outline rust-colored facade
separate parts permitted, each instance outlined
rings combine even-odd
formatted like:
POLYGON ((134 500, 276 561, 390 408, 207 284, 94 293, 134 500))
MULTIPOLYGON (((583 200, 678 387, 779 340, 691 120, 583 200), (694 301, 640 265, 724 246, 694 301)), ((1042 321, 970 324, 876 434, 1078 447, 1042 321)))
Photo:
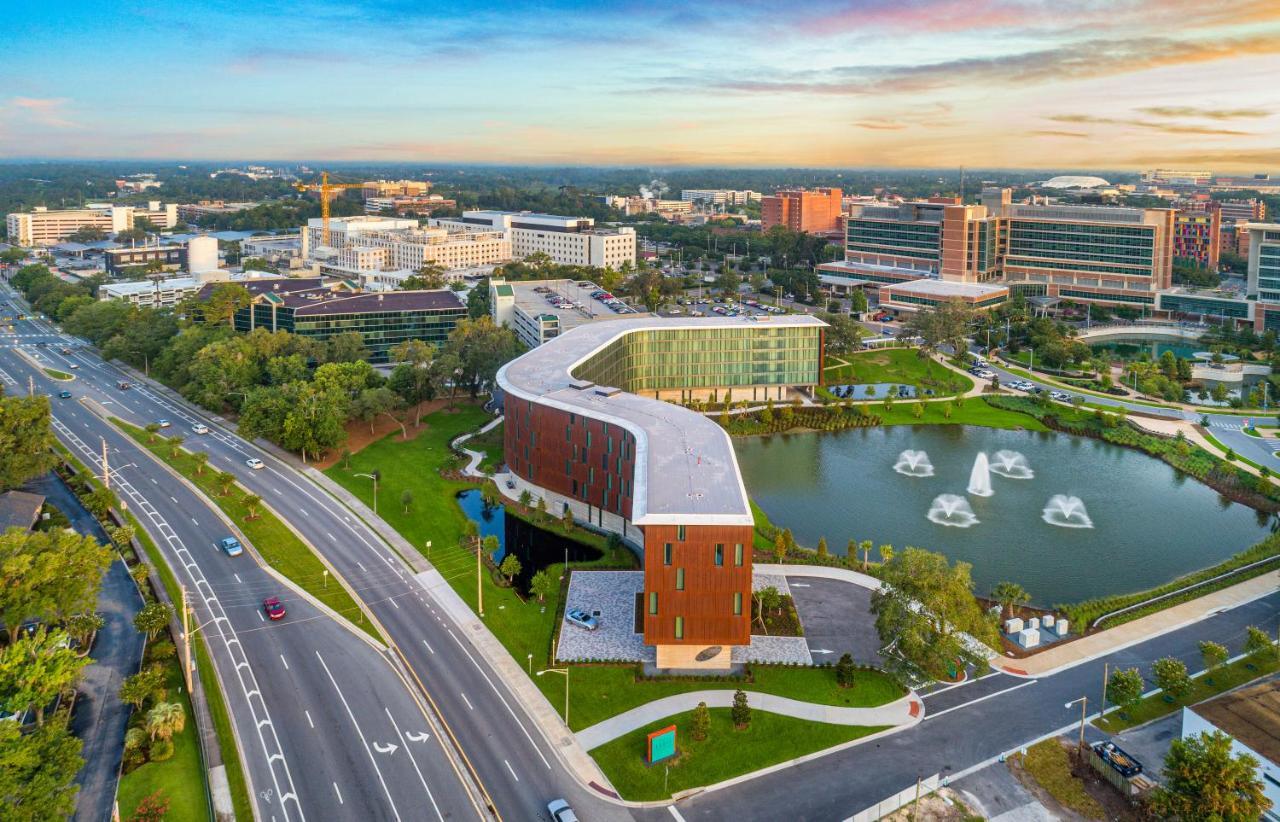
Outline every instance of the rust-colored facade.
POLYGON ((836 232, 840 229, 843 193, 840 188, 820 188, 811 190, 783 190, 762 198, 762 225, 765 230, 778 225, 797 231, 812 233, 836 232))

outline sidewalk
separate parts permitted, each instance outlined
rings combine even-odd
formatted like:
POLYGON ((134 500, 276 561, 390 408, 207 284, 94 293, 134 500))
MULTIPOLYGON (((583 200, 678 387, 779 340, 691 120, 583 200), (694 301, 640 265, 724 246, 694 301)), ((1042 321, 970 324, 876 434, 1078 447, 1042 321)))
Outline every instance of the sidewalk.
MULTIPOLYGON (((1180 430, 1189 441, 1219 458, 1225 459, 1226 455, 1219 445, 1209 441, 1200 425, 1187 420, 1137 418, 1130 416, 1129 421, 1139 427, 1154 433, 1174 437, 1180 430)), ((1259 470, 1238 458, 1230 464, 1255 476, 1261 476, 1259 470)), ((1273 475, 1268 478, 1272 484, 1280 484, 1280 477, 1273 475)))
POLYGON ((1178 629, 1199 620, 1216 611, 1243 604, 1276 591, 1280 584, 1280 571, 1273 571, 1238 584, 1106 630, 1053 646, 1044 651, 1022 659, 996 657, 990 660, 993 668, 1018 676, 1035 677, 1048 675, 1178 629))
MULTIPOLYGON (((752 708, 789 717, 831 724, 868 727, 882 726, 903 727, 915 724, 923 719, 923 706, 914 692, 886 705, 875 707, 841 707, 801 701, 765 693, 747 691, 748 702, 752 708)), ((579 743, 588 751, 630 732, 682 712, 694 710, 701 701, 714 708, 727 708, 732 706, 735 690, 719 689, 688 692, 655 700, 605 720, 576 733, 579 743)))

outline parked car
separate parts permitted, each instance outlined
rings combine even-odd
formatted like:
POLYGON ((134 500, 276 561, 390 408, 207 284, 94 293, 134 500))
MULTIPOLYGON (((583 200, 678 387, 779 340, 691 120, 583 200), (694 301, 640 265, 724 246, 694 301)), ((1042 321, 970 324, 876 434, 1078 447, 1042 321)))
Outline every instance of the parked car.
POLYGON ((265 464, 262 460, 252 457, 245 461, 245 464, 252 469, 257 470, 265 468, 265 464))
POLYGON ((278 597, 271 597, 263 601, 263 608, 269 619, 273 621, 283 619, 287 613, 284 605, 278 597))
POLYGON ((235 557, 243 554, 243 548, 236 537, 230 536, 220 540, 219 547, 230 557, 235 557))
POLYGON ((197 423, 192 426, 192 432, 198 435, 203 435, 209 433, 209 428, 202 423, 197 423))
POLYGON ((595 631, 599 626, 599 622, 595 617, 583 610, 576 608, 571 608, 566 611, 565 618, 569 623, 589 631, 595 631))
POLYGON ((547 804, 547 808, 553 822, 578 822, 578 819, 566 800, 562 799, 556 799, 547 804))
POLYGON ((72 397, 71 391, 64 390, 59 392, 58 397, 62 399, 68 399, 72 397))

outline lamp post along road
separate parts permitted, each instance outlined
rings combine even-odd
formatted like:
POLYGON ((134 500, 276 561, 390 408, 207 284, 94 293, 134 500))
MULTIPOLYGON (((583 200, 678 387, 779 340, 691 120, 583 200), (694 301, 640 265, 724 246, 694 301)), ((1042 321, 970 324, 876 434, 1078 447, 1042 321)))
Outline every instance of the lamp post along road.
POLYGON ((535 675, 540 677, 544 674, 549 673, 556 673, 565 676, 565 697, 564 720, 567 727, 569 723, 569 669, 567 668, 550 668, 541 670, 535 675))
POLYGON ((373 473, 358 473, 353 476, 371 479, 373 484, 373 512, 376 517, 378 508, 377 501, 378 482, 381 473, 375 470, 373 473))
POLYGON ((1083 696, 1075 700, 1065 703, 1064 708, 1069 709, 1078 702, 1081 706, 1081 714, 1079 732, 1078 753, 1082 758, 1085 745, 1085 727, 1088 698, 1087 696, 1083 696))

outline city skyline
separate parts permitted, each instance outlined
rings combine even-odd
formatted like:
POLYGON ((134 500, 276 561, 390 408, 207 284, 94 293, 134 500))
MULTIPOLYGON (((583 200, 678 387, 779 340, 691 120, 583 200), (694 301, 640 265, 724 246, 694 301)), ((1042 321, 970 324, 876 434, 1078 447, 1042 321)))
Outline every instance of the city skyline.
POLYGON ((228 3, 198 2, 178 7, 131 4, 110 12, 78 2, 13 10, 12 30, 24 32, 0 58, 9 93, 0 97, 0 157, 343 160, 607 165, 1126 168, 1195 164, 1230 173, 1280 169, 1280 92, 1273 81, 1280 66, 1280 5, 1252 0, 1222 10, 1190 2, 993 2, 978 8, 954 1, 813 3, 798 11, 758 3, 711 3, 673 12, 630 4, 543 3, 538 6, 294 3, 243 11, 228 3))

